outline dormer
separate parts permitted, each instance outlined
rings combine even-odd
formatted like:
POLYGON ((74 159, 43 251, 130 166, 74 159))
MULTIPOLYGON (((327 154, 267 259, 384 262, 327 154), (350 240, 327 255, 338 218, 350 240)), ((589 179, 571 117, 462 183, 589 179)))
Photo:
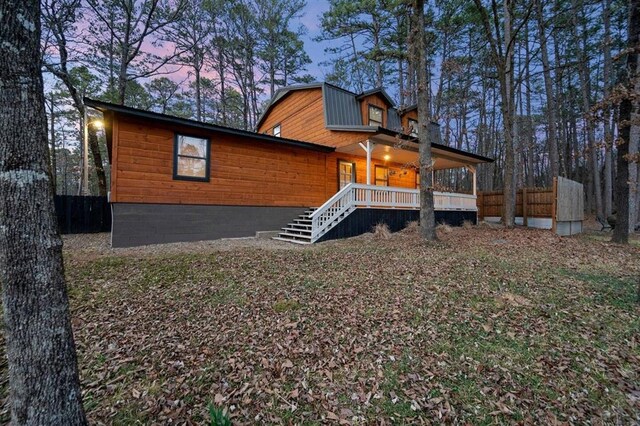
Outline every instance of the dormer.
POLYGON ((381 127, 389 128, 389 123, 394 121, 394 117, 389 117, 389 109, 394 108, 394 103, 388 94, 381 88, 371 89, 356 96, 356 99, 360 102, 362 119, 363 120, 362 124, 366 126, 381 127))
POLYGON ((413 105, 405 108, 399 111, 400 117, 401 126, 404 132, 412 136, 417 137, 417 128, 418 120, 417 109, 417 105, 413 105))

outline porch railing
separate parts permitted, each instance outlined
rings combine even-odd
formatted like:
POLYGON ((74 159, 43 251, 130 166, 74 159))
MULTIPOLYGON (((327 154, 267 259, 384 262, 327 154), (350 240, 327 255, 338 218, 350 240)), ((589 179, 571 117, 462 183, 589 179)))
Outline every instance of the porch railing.
MULTIPOLYGON (((349 215, 355 208, 379 208, 420 209, 420 203, 419 190, 394 187, 386 187, 351 183, 347 185, 311 214, 312 226, 312 242, 314 242, 349 215)), ((440 192, 434 192, 434 210, 450 210, 477 211, 476 195, 440 192)))

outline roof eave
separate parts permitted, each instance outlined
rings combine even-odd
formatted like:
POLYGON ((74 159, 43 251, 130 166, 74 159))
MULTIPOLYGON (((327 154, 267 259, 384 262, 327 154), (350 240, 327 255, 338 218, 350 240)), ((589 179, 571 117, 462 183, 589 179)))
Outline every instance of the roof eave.
POLYGON ((274 143, 308 149, 321 152, 333 152, 336 148, 303 141, 285 138, 222 126, 167 115, 109 103, 88 98, 83 99, 85 105, 104 112, 111 111, 117 114, 122 114, 157 121, 166 124, 183 126, 201 130, 217 132, 231 135, 249 137, 259 140, 274 143))

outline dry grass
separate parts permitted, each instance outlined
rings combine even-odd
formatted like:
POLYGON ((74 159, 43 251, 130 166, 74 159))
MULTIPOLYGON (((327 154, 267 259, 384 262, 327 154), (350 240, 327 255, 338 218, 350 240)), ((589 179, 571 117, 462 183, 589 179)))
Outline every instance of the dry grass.
POLYGON ((468 220, 464 220, 462 224, 462 228, 466 229, 470 229, 474 227, 475 226, 472 222, 468 220))
POLYGON ((402 232, 407 233, 412 233, 410 234, 418 233, 420 226, 419 221, 411 221, 406 223, 406 225, 402 232))
POLYGON ((436 231, 439 238, 444 234, 448 234, 452 232, 454 228, 446 223, 443 222, 436 225, 436 231))
POLYGON ((250 245, 228 248, 199 244, 198 250, 149 248, 104 254, 65 249, 73 326, 78 349, 85 406, 92 424, 208 424, 208 404, 227 410, 235 424, 393 424, 637 424, 640 414, 640 309, 635 302, 637 281, 640 274, 640 246, 623 247, 588 236, 560 238, 545 230, 476 228, 453 228, 436 243, 425 245, 417 233, 394 233, 388 239, 354 238, 287 250, 250 245))
POLYGON ((385 240, 391 238, 392 234, 387 224, 385 223, 378 223, 373 229, 373 237, 377 239, 381 239, 385 240))

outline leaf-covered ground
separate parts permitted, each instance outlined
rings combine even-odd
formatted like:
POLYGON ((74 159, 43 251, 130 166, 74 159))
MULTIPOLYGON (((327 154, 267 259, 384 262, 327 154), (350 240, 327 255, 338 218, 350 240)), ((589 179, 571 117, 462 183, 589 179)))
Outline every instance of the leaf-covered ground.
POLYGON ((286 424, 499 423, 550 424, 559 423, 630 424, 640 420, 640 305, 634 304, 640 272, 640 246, 637 240, 627 248, 609 243, 598 233, 562 239, 546 231, 476 227, 440 233, 440 243, 423 245, 414 231, 405 231, 384 239, 367 236, 304 247, 264 248, 238 245, 224 250, 211 246, 184 246, 178 250, 66 250, 66 264, 86 409, 93 424, 207 423, 209 403, 224 409, 236 424, 286 424))

